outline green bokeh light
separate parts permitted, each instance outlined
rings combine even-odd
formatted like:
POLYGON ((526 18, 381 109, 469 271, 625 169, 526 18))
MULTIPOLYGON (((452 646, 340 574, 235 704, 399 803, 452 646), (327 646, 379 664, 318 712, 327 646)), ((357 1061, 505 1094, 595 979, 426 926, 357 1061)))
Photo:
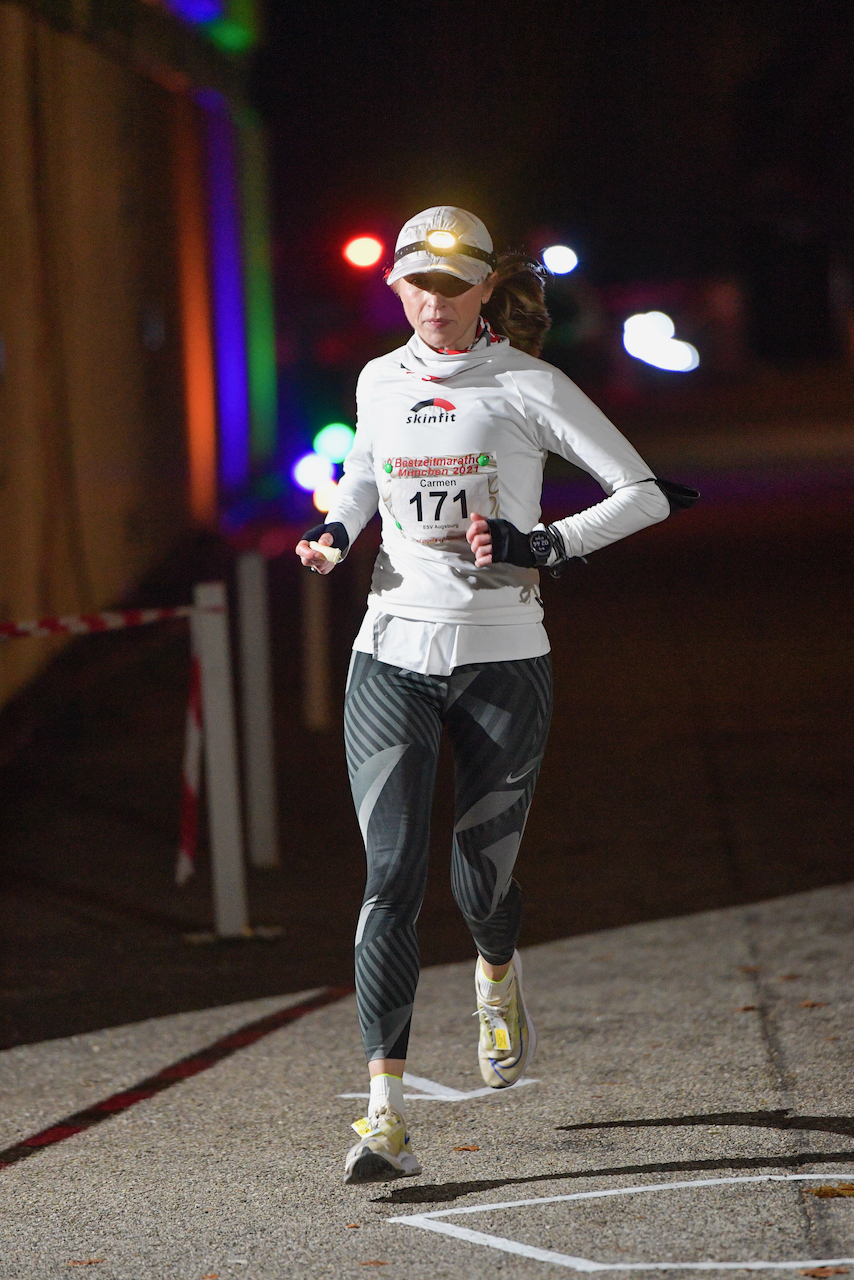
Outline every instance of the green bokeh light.
POLYGON ((342 423, 333 423, 322 428, 314 438, 313 443, 314 450, 336 463, 342 462, 350 451, 353 445, 355 434, 353 430, 349 425, 342 423))
POLYGON ((254 32, 241 22, 237 22, 229 18, 220 18, 204 24, 204 28, 210 39, 221 48, 229 52, 243 52, 255 45, 256 39, 254 32))

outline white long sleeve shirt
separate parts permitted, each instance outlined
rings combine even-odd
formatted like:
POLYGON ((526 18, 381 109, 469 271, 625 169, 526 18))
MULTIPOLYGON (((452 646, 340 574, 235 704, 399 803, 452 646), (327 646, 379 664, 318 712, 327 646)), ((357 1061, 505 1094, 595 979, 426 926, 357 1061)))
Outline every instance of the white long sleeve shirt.
POLYGON ((540 522, 543 467, 551 450, 593 475, 608 496, 595 506, 556 522, 570 556, 582 556, 665 518, 670 509, 648 466, 607 417, 559 370, 516 349, 486 328, 469 352, 440 355, 414 335, 406 345, 367 364, 358 381, 356 438, 326 521, 342 522, 352 543, 379 507, 382 518, 382 542, 374 569, 366 617, 353 647, 388 663, 440 675, 464 663, 536 656, 549 651, 538 588, 539 572, 503 563, 477 568, 465 535, 472 511, 489 518, 504 518, 526 533, 540 522))

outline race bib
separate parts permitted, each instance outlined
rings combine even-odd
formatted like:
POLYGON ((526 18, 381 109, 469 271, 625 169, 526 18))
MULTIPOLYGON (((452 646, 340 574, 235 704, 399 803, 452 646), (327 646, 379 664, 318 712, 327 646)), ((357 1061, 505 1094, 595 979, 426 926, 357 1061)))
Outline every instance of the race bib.
POLYGON ((382 500, 399 530, 410 539, 428 546, 465 538, 473 511, 487 518, 499 518, 499 491, 497 462, 494 454, 485 453, 414 458, 398 457, 382 459, 380 492, 382 500))

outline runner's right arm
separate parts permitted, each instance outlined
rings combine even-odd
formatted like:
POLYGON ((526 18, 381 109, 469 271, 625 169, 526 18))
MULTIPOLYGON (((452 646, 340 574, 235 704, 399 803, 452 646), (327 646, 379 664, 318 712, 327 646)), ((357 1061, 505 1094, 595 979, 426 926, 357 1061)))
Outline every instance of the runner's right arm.
POLYGON ((326 518, 328 524, 340 523, 346 531, 349 547, 356 538, 378 509, 379 495, 374 472, 373 451, 371 432, 362 412, 362 406, 365 402, 364 385, 368 368, 360 376, 356 387, 357 423, 354 445, 344 462, 344 474, 337 488, 334 501, 326 518))

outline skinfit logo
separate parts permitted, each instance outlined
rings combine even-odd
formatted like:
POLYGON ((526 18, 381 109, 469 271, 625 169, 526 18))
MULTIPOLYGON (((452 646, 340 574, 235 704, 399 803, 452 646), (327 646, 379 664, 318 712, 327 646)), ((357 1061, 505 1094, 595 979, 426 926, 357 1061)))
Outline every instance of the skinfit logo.
POLYGON ((455 405, 444 399, 434 398, 421 401, 413 405, 409 415, 406 419, 407 423, 442 423, 455 421, 455 405))

